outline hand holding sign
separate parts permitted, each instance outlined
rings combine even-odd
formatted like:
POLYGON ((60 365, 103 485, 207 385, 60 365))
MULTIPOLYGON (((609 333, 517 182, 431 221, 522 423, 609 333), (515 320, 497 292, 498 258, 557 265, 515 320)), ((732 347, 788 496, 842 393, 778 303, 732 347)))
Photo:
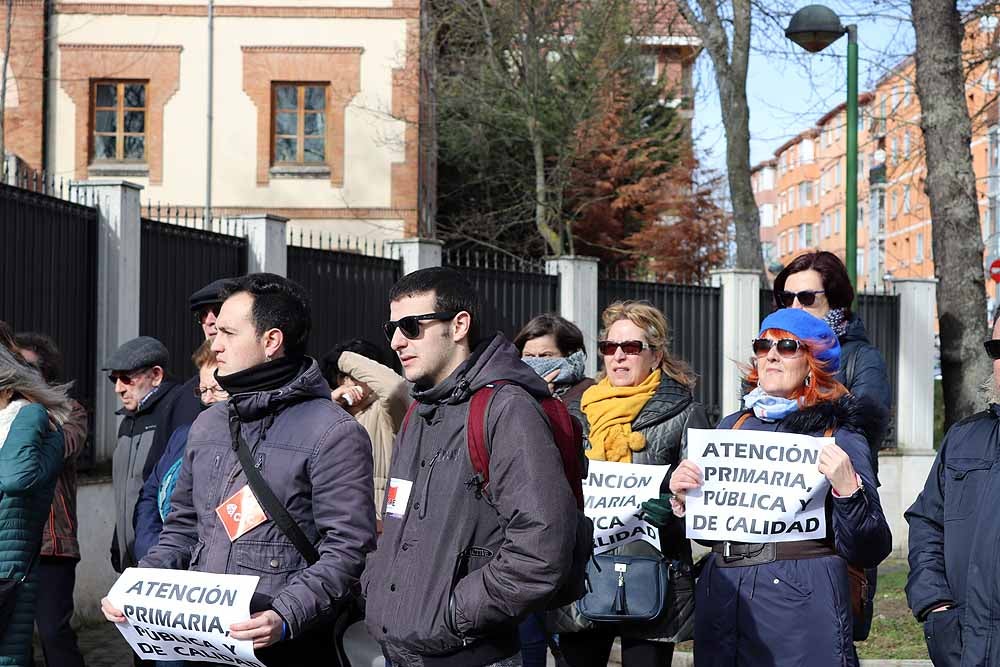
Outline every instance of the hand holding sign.
POLYGON ((820 451, 819 470, 827 479, 836 493, 840 496, 849 496, 856 492, 859 487, 857 474, 846 452, 835 444, 828 444, 820 451))
POLYGON ((703 480, 702 471, 696 464, 686 458, 678 466, 672 474, 669 485, 671 493, 682 503, 685 502, 686 495, 689 490, 701 487, 703 480))
POLYGON ((275 643, 281 639, 284 623, 279 614, 271 610, 254 613, 249 621, 232 623, 230 636, 234 639, 254 642, 253 647, 257 649, 263 648, 275 643))

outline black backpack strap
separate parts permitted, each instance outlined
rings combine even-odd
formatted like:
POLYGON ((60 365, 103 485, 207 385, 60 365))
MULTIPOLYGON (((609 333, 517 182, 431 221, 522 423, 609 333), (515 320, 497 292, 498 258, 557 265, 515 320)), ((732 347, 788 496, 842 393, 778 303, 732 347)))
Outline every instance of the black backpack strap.
POLYGON ((292 543, 310 565, 316 563, 320 558, 319 553, 296 522, 292 518, 253 463, 250 451, 242 435, 240 418, 230 402, 229 413, 229 422, 233 448, 237 453, 242 468, 247 478, 248 484, 261 506, 281 531, 292 543))

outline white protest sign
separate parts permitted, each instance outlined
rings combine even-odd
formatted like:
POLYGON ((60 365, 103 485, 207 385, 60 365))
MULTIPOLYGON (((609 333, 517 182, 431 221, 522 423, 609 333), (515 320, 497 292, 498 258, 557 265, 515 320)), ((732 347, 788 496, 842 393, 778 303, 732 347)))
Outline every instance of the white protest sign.
POLYGON ((660 493, 660 486, 667 471, 668 466, 630 464, 590 460, 588 477, 583 481, 584 513, 594 521, 594 553, 599 554, 632 542, 642 540, 659 549, 659 534, 657 528, 637 517, 642 502, 658 497, 660 493))
POLYGON ((229 637, 229 625, 250 619, 249 604, 258 581, 257 576, 231 575, 147 568, 127 568, 108 593, 109 601, 126 616, 128 622, 116 624, 136 654, 145 660, 190 660, 250 667, 264 667, 254 656, 252 641, 238 641, 229 637))
POLYGON ((818 469, 820 452, 825 445, 833 443, 835 439, 769 431, 688 429, 688 457, 703 472, 704 484, 700 489, 689 491, 686 501, 686 535, 692 539, 755 543, 800 541, 826 538, 825 499, 830 486, 818 469))

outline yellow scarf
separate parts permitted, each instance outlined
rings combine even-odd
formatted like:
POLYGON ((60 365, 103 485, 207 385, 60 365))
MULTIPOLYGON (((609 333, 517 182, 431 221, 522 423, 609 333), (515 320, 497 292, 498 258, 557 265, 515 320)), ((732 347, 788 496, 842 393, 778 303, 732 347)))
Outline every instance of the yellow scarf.
POLYGON ((633 433, 630 425, 660 385, 661 373, 658 368, 638 386, 613 387, 606 376, 582 395, 581 408, 590 424, 589 439, 591 447, 586 453, 589 459, 618 462, 632 463, 632 452, 642 451, 646 445, 644 436, 640 433, 633 433))

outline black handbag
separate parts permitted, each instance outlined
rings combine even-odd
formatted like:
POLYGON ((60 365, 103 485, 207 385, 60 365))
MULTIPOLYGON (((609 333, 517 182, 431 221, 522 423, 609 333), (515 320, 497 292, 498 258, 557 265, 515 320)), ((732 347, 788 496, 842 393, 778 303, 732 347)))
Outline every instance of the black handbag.
POLYGON ((578 611, 586 618, 595 622, 645 622, 655 620, 664 613, 670 579, 670 563, 657 556, 634 556, 602 554, 592 556, 587 569, 587 592, 577 603, 578 611))

